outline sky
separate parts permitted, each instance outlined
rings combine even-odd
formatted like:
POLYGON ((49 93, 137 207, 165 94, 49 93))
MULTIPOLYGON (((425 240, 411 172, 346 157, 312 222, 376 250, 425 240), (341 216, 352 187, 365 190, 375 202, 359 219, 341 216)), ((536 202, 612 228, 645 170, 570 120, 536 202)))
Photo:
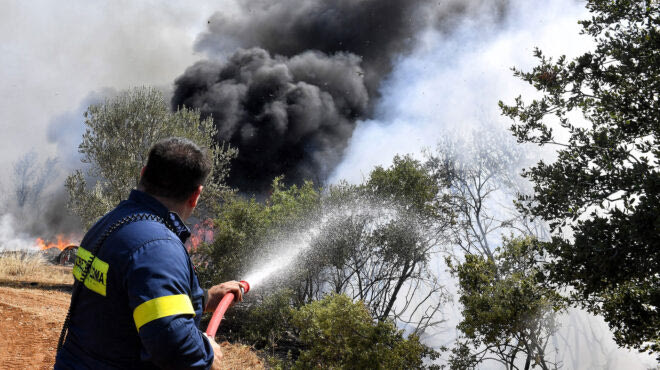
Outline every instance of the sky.
MULTIPOLYGON (((33 149, 43 156, 59 156, 64 173, 77 161, 76 148, 84 129, 82 114, 89 104, 131 86, 152 85, 167 91, 171 89, 174 79, 193 63, 205 57, 204 53, 195 51, 195 42, 215 11, 231 14, 237 10, 236 1, 194 1, 194 8, 177 1, 33 1, 3 0, 0 4, 0 185, 7 184, 12 164, 22 155, 33 149)), ((531 68, 535 63, 532 53, 537 46, 550 56, 575 56, 592 46, 591 40, 579 35, 577 20, 588 16, 582 2, 573 0, 531 1, 512 0, 505 19, 496 19, 490 14, 481 14, 459 23, 450 34, 427 30, 410 54, 397 59, 393 71, 383 82, 373 118, 359 121, 342 161, 332 174, 330 183, 344 179, 354 183, 361 182, 375 165, 389 165, 395 154, 411 154, 419 157, 423 148, 431 148, 442 138, 461 138, 473 133, 505 132, 512 122, 500 115, 497 100, 511 103, 516 96, 532 97, 535 93, 530 87, 513 77, 510 67, 531 68)), ((611 352, 634 368, 645 368, 645 364, 628 352, 611 352)), ((529 148, 537 158, 553 155, 529 148)), ((595 325, 602 329, 605 324, 599 321, 595 325)))

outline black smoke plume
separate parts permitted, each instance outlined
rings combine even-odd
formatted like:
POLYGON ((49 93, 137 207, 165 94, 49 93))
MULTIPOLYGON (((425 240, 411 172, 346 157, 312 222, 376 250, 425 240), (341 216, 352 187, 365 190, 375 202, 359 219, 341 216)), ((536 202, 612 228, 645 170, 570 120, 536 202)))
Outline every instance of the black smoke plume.
POLYGON ((310 51, 291 57, 273 57, 262 48, 238 50, 227 62, 202 61, 192 66, 176 82, 177 86, 173 100, 177 106, 182 105, 196 107, 205 115, 212 115, 218 129, 218 139, 226 141, 239 150, 239 155, 231 167, 231 185, 243 191, 265 191, 275 176, 283 174, 291 181, 306 178, 322 181, 338 162, 354 127, 355 119, 364 115, 368 100, 358 56, 341 53, 329 56, 320 52, 310 51))
POLYGON ((473 10, 481 1, 454 0, 442 2, 427 0, 294 0, 278 1, 256 0, 242 3, 239 14, 216 13, 209 21, 208 30, 199 37, 196 47, 217 59, 201 61, 190 67, 176 80, 172 104, 174 109, 183 106, 199 108, 204 116, 211 115, 218 129, 218 140, 228 142, 239 150, 238 158, 232 164, 229 183, 243 192, 261 192, 268 189, 273 177, 283 174, 288 183, 296 183, 306 178, 322 183, 340 161, 358 119, 368 117, 382 81, 392 70, 395 59, 413 48, 421 31, 431 26, 447 26, 452 20, 473 10))

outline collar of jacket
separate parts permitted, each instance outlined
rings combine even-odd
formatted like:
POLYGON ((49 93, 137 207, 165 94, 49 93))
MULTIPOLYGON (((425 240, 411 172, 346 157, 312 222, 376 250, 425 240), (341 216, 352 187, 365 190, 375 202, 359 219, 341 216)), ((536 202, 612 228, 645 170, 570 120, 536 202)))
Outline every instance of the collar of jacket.
POLYGON ((174 227, 176 235, 177 235, 183 244, 189 238, 191 234, 189 229, 181 219, 175 212, 170 212, 162 203, 152 196, 144 192, 137 190, 132 190, 128 199, 145 206, 152 210, 157 215, 166 220, 169 220, 171 225, 174 227))

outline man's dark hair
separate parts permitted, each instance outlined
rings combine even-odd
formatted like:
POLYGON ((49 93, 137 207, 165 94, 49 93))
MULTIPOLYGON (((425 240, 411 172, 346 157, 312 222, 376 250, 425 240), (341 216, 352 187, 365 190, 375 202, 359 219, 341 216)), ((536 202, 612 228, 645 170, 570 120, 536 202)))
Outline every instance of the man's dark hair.
POLYGON ((183 138, 173 137, 158 141, 150 149, 144 172, 140 180, 140 184, 147 193, 180 201, 185 201, 196 190, 198 186, 203 184, 211 169, 211 163, 206 153, 190 140, 183 138))

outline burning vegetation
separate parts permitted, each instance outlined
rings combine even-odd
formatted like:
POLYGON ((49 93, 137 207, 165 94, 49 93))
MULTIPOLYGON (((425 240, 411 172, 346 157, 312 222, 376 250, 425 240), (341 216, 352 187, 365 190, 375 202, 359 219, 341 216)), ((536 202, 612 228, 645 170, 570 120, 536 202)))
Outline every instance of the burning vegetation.
POLYGON ((54 237, 55 240, 49 240, 47 241, 41 238, 37 238, 35 241, 35 246, 42 250, 46 250, 52 248, 56 248, 61 251, 65 250, 68 246, 75 246, 77 243, 72 242, 73 238, 69 236, 66 236, 61 234, 54 237))
POLYGON ((199 247, 203 244, 209 244, 213 242, 214 236, 214 221, 211 219, 207 219, 193 225, 191 229, 191 235, 187 243, 188 250, 193 252, 197 251, 199 247))

